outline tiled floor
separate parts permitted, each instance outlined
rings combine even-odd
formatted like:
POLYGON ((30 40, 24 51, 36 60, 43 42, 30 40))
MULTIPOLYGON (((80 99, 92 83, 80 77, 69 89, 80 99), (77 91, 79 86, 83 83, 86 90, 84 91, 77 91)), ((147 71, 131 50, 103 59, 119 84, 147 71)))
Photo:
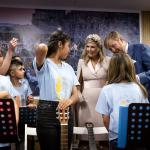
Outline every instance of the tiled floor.
MULTIPOLYGON (((108 150, 109 149, 108 144, 108 142, 98 142, 96 143, 97 149, 98 150, 108 150)), ((90 143, 86 142, 82 142, 84 141, 80 142, 79 147, 79 149, 77 150, 90 150, 88 144, 90 143)))
MULTIPOLYGON (((108 150, 109 149, 108 144, 108 142, 106 141, 100 141, 102 142, 98 142, 96 143, 97 147, 97 150, 108 150)), ((89 144, 88 141, 82 141, 81 143, 80 141, 79 148, 77 149, 71 149, 74 150, 90 150, 88 144, 89 144)), ((35 136, 34 141, 34 150, 40 150, 39 144, 37 139, 35 136)), ((33 147, 30 145, 33 141, 29 144, 30 146, 29 145, 28 150, 33 150, 33 147)))

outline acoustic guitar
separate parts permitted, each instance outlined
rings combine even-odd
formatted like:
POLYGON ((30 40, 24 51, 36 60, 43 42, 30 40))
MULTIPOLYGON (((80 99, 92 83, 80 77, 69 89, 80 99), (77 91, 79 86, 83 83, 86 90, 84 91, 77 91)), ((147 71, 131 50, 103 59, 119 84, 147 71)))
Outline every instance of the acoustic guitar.
POLYGON ((87 129, 88 133, 89 145, 89 149, 92 150, 97 150, 95 139, 93 129, 94 125, 92 124, 94 123, 89 122, 85 123, 85 125, 87 129))
POLYGON ((60 122, 61 129, 60 136, 61 146, 61 150, 68 150, 68 127, 69 113, 69 108, 68 108, 64 110, 57 109, 56 115, 57 113, 58 116, 57 118, 60 122))

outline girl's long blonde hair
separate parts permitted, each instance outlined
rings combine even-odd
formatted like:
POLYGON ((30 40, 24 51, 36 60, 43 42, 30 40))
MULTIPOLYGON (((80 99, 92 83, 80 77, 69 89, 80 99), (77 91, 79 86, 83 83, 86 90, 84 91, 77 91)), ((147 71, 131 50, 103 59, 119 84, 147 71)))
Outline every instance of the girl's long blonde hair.
POLYGON ((124 53, 116 53, 118 54, 114 54, 110 61, 109 67, 108 70, 108 84, 117 83, 124 82, 122 81, 129 82, 133 82, 137 84, 141 89, 145 98, 148 97, 147 91, 146 90, 143 85, 142 85, 138 82, 136 77, 135 68, 133 63, 132 60, 128 54, 124 53))

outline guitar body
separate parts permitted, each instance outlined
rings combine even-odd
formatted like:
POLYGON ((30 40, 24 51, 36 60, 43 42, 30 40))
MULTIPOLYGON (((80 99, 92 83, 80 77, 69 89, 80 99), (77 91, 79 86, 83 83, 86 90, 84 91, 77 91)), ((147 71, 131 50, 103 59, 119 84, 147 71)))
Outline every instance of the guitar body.
POLYGON ((86 123, 85 124, 85 125, 88 131, 89 147, 89 149, 92 150, 97 150, 97 149, 96 145, 95 140, 93 129, 94 125, 92 124, 94 123, 88 122, 86 123))
POLYGON ((61 128, 60 136, 61 146, 61 150, 68 150, 68 127, 69 113, 69 108, 68 108, 64 110, 62 110, 58 109, 57 115, 58 115, 57 119, 59 119, 61 128))

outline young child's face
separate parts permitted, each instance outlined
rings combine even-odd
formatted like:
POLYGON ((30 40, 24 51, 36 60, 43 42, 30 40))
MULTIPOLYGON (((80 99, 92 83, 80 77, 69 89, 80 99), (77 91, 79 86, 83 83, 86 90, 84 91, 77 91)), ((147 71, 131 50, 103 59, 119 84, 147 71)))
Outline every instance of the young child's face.
POLYGON ((14 77, 18 78, 19 79, 23 79, 24 77, 25 71, 24 66, 20 65, 13 71, 14 73, 14 77))

